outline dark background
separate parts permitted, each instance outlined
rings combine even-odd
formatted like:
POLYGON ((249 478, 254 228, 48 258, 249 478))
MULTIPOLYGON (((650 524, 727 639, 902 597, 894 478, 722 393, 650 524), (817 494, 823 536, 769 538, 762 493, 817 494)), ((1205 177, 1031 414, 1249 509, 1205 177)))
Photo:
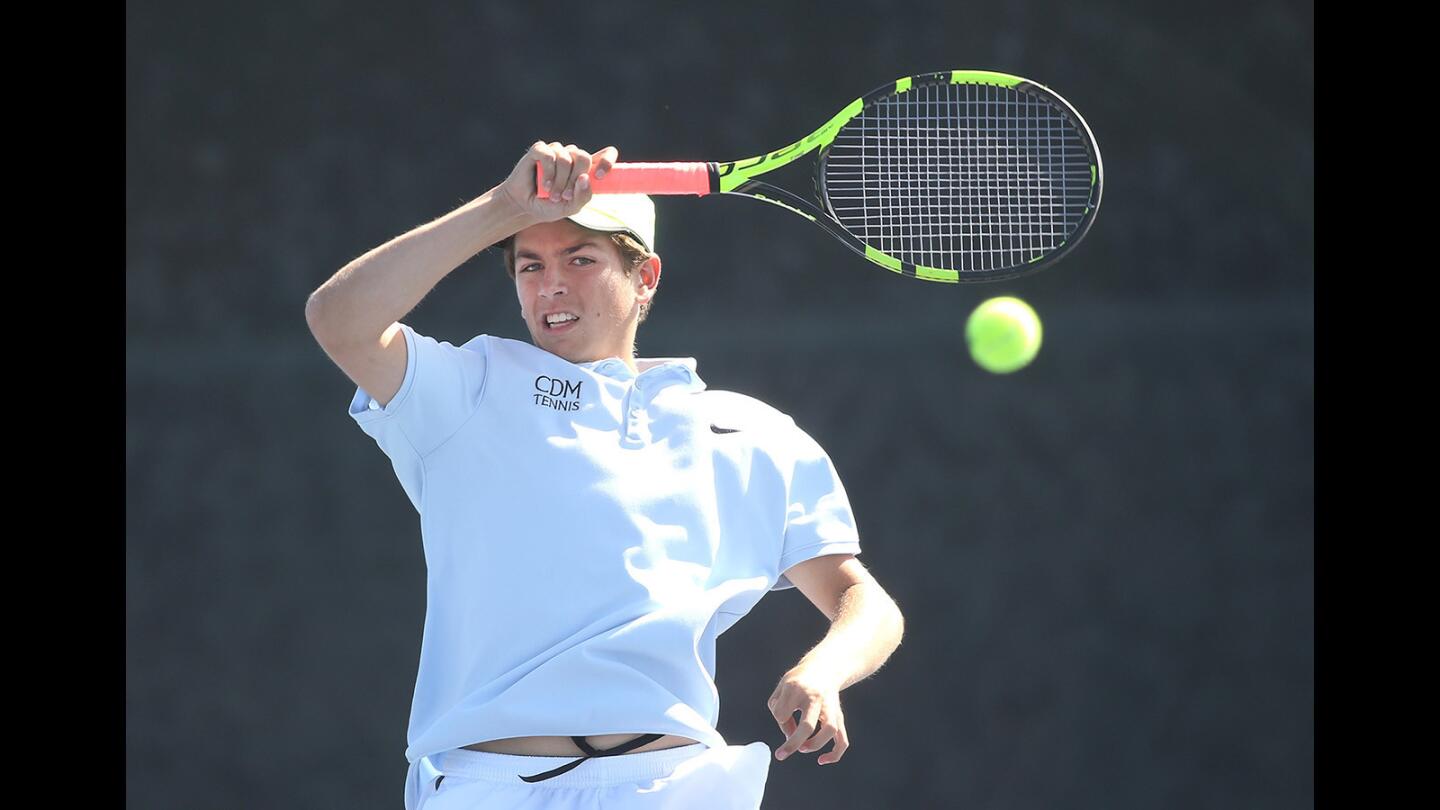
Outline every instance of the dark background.
MULTIPOLYGON (((1013 282, 964 287, 909 281, 871 266, 792 214, 737 198, 658 200, 663 287, 639 340, 642 355, 695 356, 710 387, 754 394, 792 415, 830 451, 852 495, 867 565, 907 614, 905 642, 879 674, 841 693, 853 748, 836 767, 817 768, 814 753, 771 764, 766 807, 917 808, 1296 808, 1314 805, 1314 174, 1312 5, 1294 2, 731 3, 723 11, 620 0, 583 6, 508 3, 174 2, 128 2, 126 41, 126 798, 132 808, 398 808, 401 798, 406 727, 424 609, 424 567, 416 517, 381 451, 344 414, 354 388, 313 343, 302 316, 306 295, 352 258, 471 199, 499 181, 535 138, 620 148, 624 160, 739 159, 801 138, 856 96, 900 76, 959 67, 1021 74, 1052 87, 1081 109, 1103 149, 1107 187, 1097 222, 1084 243, 1056 268, 1013 282), (1045 345, 1033 366, 1007 378, 986 374, 967 360, 960 329, 970 308, 1001 293, 1025 297, 1045 321, 1045 345)), ((719 641, 720 730, 731 743, 783 740, 764 704, 780 675, 824 635, 826 619, 794 590, 770 595, 719 641)), ((479 332, 526 338, 512 289, 492 251, 453 272, 405 321, 457 345, 479 332)))

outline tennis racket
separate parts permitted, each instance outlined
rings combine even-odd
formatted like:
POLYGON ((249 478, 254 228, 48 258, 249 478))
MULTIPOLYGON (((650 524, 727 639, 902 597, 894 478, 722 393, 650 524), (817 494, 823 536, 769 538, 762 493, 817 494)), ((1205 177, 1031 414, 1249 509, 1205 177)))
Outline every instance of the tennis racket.
POLYGON ((1051 89, 1019 77, 991 71, 957 70, 901 78, 855 100, 806 138, 758 157, 726 162, 618 163, 601 179, 591 179, 593 193, 641 193, 655 195, 737 194, 777 205, 812 221, 867 260, 903 276, 948 283, 986 282, 1019 277, 1053 264, 1076 246, 1092 225, 1101 200, 1103 172, 1098 146, 1079 112, 1051 89), (814 201, 757 179, 815 151, 814 201))

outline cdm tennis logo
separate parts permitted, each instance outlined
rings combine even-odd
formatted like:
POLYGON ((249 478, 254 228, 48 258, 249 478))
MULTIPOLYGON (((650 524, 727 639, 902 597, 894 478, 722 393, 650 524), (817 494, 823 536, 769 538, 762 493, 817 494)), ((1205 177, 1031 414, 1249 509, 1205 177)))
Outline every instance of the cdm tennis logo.
POLYGON ((578 411, 580 407, 579 398, 583 381, 576 382, 540 375, 535 380, 534 386, 536 393, 532 395, 534 404, 562 411, 578 411))

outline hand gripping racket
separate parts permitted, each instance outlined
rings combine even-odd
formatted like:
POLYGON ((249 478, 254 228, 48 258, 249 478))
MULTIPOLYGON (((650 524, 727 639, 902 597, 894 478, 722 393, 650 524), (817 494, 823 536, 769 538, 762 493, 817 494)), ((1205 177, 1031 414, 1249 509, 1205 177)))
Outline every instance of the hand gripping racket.
POLYGON ((593 193, 694 194, 735 193, 778 205, 816 223, 861 256, 903 276, 950 283, 985 282, 1018 277, 1054 263, 1075 247, 1092 225, 1101 199, 1103 171, 1097 144, 1080 114, 1054 91, 1023 78, 991 71, 957 70, 902 78, 858 98, 805 139, 758 157, 722 163, 617 163, 601 180, 592 179, 593 193), (817 150, 814 172, 815 202, 756 179, 817 150))

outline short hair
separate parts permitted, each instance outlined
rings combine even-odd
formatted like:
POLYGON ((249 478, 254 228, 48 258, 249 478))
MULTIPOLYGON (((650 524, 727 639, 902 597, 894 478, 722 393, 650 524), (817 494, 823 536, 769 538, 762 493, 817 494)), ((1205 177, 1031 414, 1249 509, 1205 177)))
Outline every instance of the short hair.
MULTIPOLYGON (((653 255, 630 234, 623 232, 600 232, 607 236, 618 249, 621 255, 624 273, 628 276, 634 272, 648 259, 653 255)), ((514 245, 515 237, 512 235, 501 242, 505 268, 508 276, 513 280, 515 276, 515 250, 514 245)), ((653 303, 654 298, 652 293, 652 298, 641 306, 637 323, 644 322, 653 303)))

